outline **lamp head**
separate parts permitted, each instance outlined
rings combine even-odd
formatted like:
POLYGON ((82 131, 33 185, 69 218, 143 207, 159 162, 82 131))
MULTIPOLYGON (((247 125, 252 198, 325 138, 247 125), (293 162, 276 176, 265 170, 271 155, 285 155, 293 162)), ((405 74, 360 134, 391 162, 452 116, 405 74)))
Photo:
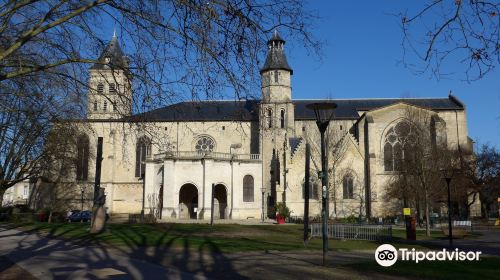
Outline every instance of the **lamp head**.
POLYGON ((337 106, 337 104, 333 102, 323 102, 319 103, 311 103, 306 105, 306 108, 313 110, 314 110, 317 125, 321 133, 323 134, 326 130, 328 126, 329 122, 333 117, 334 115, 334 111, 337 106))

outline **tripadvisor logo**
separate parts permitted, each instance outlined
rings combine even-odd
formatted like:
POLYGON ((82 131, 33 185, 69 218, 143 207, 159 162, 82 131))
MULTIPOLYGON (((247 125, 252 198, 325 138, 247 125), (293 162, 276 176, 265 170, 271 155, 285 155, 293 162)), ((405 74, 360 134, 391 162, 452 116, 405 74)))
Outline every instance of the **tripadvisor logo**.
POLYGON ((375 252, 375 259, 379 265, 386 267, 394 265, 398 259, 398 253, 399 253, 401 261, 414 261, 415 263, 419 263, 419 261, 468 261, 478 261, 482 251, 462 251, 457 248, 457 249, 450 251, 443 249, 440 251, 419 251, 414 249, 401 248, 398 250, 393 246, 389 244, 383 244, 378 247, 375 252))
POLYGON ((375 252, 375 259, 379 265, 386 267, 392 266, 397 261, 398 257, 398 253, 395 247, 389 244, 383 244, 378 247, 375 252))

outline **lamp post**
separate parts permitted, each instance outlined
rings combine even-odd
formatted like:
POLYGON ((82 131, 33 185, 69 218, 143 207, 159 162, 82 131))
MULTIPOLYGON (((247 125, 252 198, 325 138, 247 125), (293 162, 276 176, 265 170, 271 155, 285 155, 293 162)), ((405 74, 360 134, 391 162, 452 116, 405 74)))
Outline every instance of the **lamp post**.
POLYGON ((309 109, 314 110, 315 115, 316 119, 316 123, 320 132, 321 138, 321 157, 322 169, 321 173, 322 187, 322 216, 323 221, 322 225, 323 253, 323 266, 326 266, 326 260, 328 249, 328 217, 329 219, 328 210, 328 184, 327 161, 326 152, 325 133, 328 127, 330 121, 333 117, 334 113, 334 109, 338 106, 332 102, 323 102, 321 103, 312 103, 305 106, 309 109))
POLYGON ((452 179, 452 173, 453 171, 449 169, 441 169, 444 178, 447 184, 447 192, 448 198, 447 196, 448 212, 448 224, 449 242, 449 246, 452 247, 453 243, 452 229, 451 210, 451 198, 450 187, 450 183, 452 179))
POLYGON ((265 188, 261 188, 262 196, 262 207, 261 222, 264 223, 265 219, 265 194, 266 190, 265 188))
POLYGON ((230 215, 232 219, 234 200, 234 176, 233 159, 234 155, 233 157, 232 150, 234 149, 238 149, 242 147, 242 144, 240 143, 235 143, 230 145, 230 151, 229 149, 230 154, 230 158, 231 176, 231 198, 230 215))
POLYGON ((144 222, 145 216, 145 171, 144 171, 139 179, 140 180, 142 180, 142 201, 141 218, 141 222, 144 222))
POLYGON ((83 212, 84 197, 84 190, 82 187, 81 192, 81 211, 83 212))

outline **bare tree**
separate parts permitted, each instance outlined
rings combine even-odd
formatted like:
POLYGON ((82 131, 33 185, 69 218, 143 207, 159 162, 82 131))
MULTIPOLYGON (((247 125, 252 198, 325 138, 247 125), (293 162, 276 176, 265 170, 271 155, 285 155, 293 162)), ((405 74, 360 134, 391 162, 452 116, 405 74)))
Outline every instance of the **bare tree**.
MULTIPOLYGON (((333 213, 337 216, 337 202, 339 193, 338 190, 341 183, 340 173, 337 169, 342 159, 344 159, 348 144, 348 130, 341 130, 339 125, 332 121, 325 133, 326 148, 328 159, 328 179, 329 185, 328 187, 330 199, 334 206, 333 213)), ((312 129, 305 135, 306 141, 310 143, 312 148, 311 151, 312 167, 311 165, 312 172, 317 174, 321 169, 321 159, 320 132, 316 129, 312 129)))
POLYGON ((150 0, 142 1, 108 0, 83 1, 71 0, 4 1, 0 5, 0 135, 0 197, 8 187, 37 173, 44 145, 53 125, 66 119, 81 118, 85 117, 87 92, 99 88, 90 88, 88 68, 92 65, 104 65, 112 70, 122 70, 134 81, 131 85, 134 96, 133 112, 138 113, 187 99, 191 100, 220 97, 229 95, 235 98, 251 98, 253 90, 259 83, 259 67, 265 51, 265 44, 271 32, 277 28, 289 38, 298 38, 308 49, 318 52, 320 44, 308 32, 315 18, 314 14, 306 10, 301 0, 270 1, 239 1, 235 0, 223 1, 189 0, 162 1, 150 0), (114 24, 128 56, 123 64, 111 64, 99 59, 99 55, 107 44, 107 38, 102 35, 110 31, 114 24))
POLYGON ((441 171, 443 159, 448 152, 446 146, 437 143, 432 139, 435 137, 431 129, 431 123, 433 117, 429 111, 419 108, 408 106, 405 111, 403 119, 398 122, 394 127, 389 130, 387 137, 388 142, 384 148, 384 164, 391 170, 396 171, 392 179, 387 194, 391 198, 397 198, 403 201, 404 206, 414 205, 420 218, 425 217, 426 231, 427 236, 430 236, 430 220, 431 208, 433 204, 442 198, 443 190, 443 181, 441 171))
MULTIPOLYGON (((62 142, 60 138, 56 141, 52 141, 51 145, 47 146, 47 137, 52 130, 54 120, 62 116, 71 117, 72 111, 79 103, 74 100, 72 95, 64 95, 65 91, 58 91, 62 88, 57 81, 42 80, 34 76, 31 81, 27 80, 20 84, 11 80, 0 84, 1 93, 0 100, 0 203, 6 190, 17 183, 36 176, 42 176, 42 171, 50 160, 50 153, 56 154, 61 150, 65 150, 67 143, 62 142), (59 102, 53 102, 56 98, 59 102)), ((72 134, 60 133, 58 137, 64 137, 72 134)), ((68 125, 67 129, 71 130, 74 126, 68 125)), ((53 134, 52 139, 56 139, 53 134)))
POLYGON ((497 202, 497 198, 500 197, 500 152, 494 147, 487 144, 481 146, 480 150, 476 152, 476 154, 472 161, 468 164, 464 165, 464 178, 469 184, 467 189, 463 191, 467 197, 466 204, 467 213, 472 204, 476 203, 479 198, 482 205, 482 217, 488 217, 488 209, 493 208, 497 202), (472 200, 468 198, 472 195, 472 200))
POLYGON ((465 73, 465 80, 474 80, 482 78, 497 66, 500 62, 500 5, 497 1, 459 0, 450 1, 438 0, 428 0, 419 10, 402 12, 398 16, 401 20, 401 25, 404 37, 402 43, 405 54, 405 64, 420 73, 429 71, 438 78, 454 73, 457 69, 449 62, 457 62, 463 65, 463 71, 457 73, 465 73), (407 58, 416 56, 417 61, 407 58))
POLYGON ((75 1, 10 1, 3 4, 0 16, 1 27, 0 32, 0 81, 12 80, 43 73, 57 79, 66 78, 74 79, 83 94, 86 90, 86 69, 89 65, 106 62, 98 61, 97 56, 106 44, 100 35, 115 24, 129 55, 128 71, 134 76, 134 91, 138 101, 135 105, 137 111, 147 110, 158 102, 171 103, 183 99, 212 98, 226 94, 228 89, 235 90, 237 97, 251 96, 251 90, 259 80, 258 69, 265 50, 264 46, 272 30, 279 27, 281 32, 300 39, 306 46, 317 52, 319 45, 307 31, 315 16, 304 9, 302 1, 294 0, 278 1, 203 1, 199 0, 183 1, 123 1, 117 0, 75 1))

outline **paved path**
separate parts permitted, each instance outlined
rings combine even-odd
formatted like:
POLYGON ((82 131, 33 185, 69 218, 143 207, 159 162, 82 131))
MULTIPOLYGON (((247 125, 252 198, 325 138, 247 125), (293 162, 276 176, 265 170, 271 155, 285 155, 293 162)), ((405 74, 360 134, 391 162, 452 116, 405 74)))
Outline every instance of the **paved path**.
POLYGON ((198 251, 179 248, 172 248, 168 244, 153 248, 137 247, 132 244, 126 247, 114 248, 107 246, 90 246, 77 241, 71 242, 43 236, 37 232, 25 232, 0 226, 0 261, 7 260, 7 269, 0 267, 0 279, 9 279, 4 276, 9 270, 19 273, 25 272, 25 277, 15 277, 10 279, 31 279, 35 277, 41 279, 227 279, 403 279, 396 277, 391 277, 339 267, 342 264, 373 260, 372 252, 359 253, 335 252, 329 256, 329 267, 320 267, 321 255, 318 251, 282 252, 265 252, 232 254, 206 253, 210 248, 210 241, 200 247, 198 251))
MULTIPOLYGON (((473 238, 459 239, 453 239, 453 248, 458 248, 464 250, 476 251, 480 251, 484 254, 500 256, 500 230, 481 230, 479 231, 474 231, 481 235, 473 238)), ((438 240, 418 240, 413 242, 416 244, 429 245, 433 246, 438 247, 448 248, 449 244, 449 239, 440 239, 438 240)), ((411 243, 411 241, 406 241, 405 239, 404 243, 411 243)))

